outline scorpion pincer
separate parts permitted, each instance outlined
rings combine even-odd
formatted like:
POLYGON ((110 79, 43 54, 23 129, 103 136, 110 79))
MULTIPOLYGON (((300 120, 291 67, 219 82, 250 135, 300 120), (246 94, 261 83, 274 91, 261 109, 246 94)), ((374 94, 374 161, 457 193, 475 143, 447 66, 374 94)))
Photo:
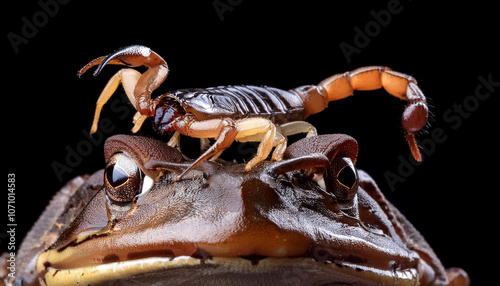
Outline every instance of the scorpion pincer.
POLYGON ((247 170, 266 159, 273 149, 271 160, 281 160, 287 144, 287 136, 304 132, 309 136, 317 135, 316 129, 304 119, 325 109, 330 101, 339 100, 352 95, 355 90, 373 90, 383 88, 390 94, 408 102, 402 116, 402 125, 411 151, 415 159, 420 161, 421 157, 414 134, 425 126, 428 116, 428 109, 425 97, 413 77, 382 66, 363 67, 352 71, 334 75, 322 81, 317 85, 306 85, 288 91, 266 86, 224 86, 196 89, 191 88, 178 90, 152 99, 151 94, 167 77, 169 70, 166 61, 147 46, 133 45, 118 50, 109 55, 94 59, 78 72, 79 77, 90 68, 99 65, 94 73, 95 77, 107 64, 124 65, 131 67, 146 66, 147 70, 142 74, 135 69, 125 68, 117 72, 109 81, 98 98, 91 133, 96 132, 101 109, 121 83, 128 98, 137 111, 134 117, 133 133, 138 131, 146 118, 153 117, 153 127, 164 135, 175 132, 168 144, 173 147, 179 144, 179 134, 197 138, 213 138, 216 142, 196 159, 177 179, 181 178, 204 160, 217 158, 233 141, 246 142, 260 142, 256 155, 246 165, 247 170))

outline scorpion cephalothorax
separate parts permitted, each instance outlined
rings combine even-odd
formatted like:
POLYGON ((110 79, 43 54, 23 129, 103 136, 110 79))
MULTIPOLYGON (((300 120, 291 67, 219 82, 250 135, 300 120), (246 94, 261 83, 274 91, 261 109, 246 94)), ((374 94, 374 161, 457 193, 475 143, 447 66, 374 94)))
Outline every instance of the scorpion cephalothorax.
POLYGON ((414 135, 426 125, 428 114, 428 109, 425 97, 419 88, 415 79, 408 75, 393 71, 386 67, 380 66, 365 67, 341 74, 334 75, 315 85, 302 86, 288 91, 270 87, 246 86, 225 86, 201 89, 183 89, 151 99, 151 94, 166 78, 169 70, 166 62, 158 54, 144 46, 134 45, 119 50, 107 56, 100 57, 90 62, 78 72, 79 77, 93 66, 98 65, 94 75, 98 74, 106 64, 124 65, 133 67, 144 66, 148 68, 143 74, 131 68, 122 69, 115 74, 106 85, 98 100, 91 133, 96 131, 101 109, 121 83, 130 101, 137 111, 133 119, 134 125, 132 132, 137 132, 147 117, 154 117, 154 128, 163 133, 175 132, 168 144, 174 146, 179 144, 178 138, 179 134, 200 138, 213 138, 217 141, 177 178, 179 179, 204 160, 217 158, 233 141, 247 142, 251 141, 260 142, 256 156, 245 165, 247 170, 266 159, 273 149, 272 160, 280 160, 286 148, 286 136, 305 132, 309 136, 316 135, 316 129, 310 124, 304 121, 308 116, 319 112, 326 108, 329 102, 345 98, 353 94, 353 90, 372 90, 384 88, 389 94, 409 102, 402 116, 402 124, 411 151, 415 159, 421 161, 421 156, 414 135))

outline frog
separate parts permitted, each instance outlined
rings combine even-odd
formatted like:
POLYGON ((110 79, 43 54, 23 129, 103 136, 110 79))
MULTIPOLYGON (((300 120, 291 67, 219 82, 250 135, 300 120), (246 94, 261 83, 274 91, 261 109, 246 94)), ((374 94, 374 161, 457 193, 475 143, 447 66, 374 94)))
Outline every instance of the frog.
POLYGON ((3 276, 4 285, 470 285, 470 278, 463 269, 455 267, 446 269, 425 239, 395 206, 388 201, 373 179, 365 172, 356 168, 358 144, 354 138, 344 134, 329 134, 303 138, 288 146, 281 161, 264 161, 248 171, 244 164, 220 159, 202 162, 180 180, 175 180, 192 162, 178 150, 155 138, 126 135, 115 135, 108 138, 104 145, 105 168, 69 181, 54 197, 23 241, 17 256, 16 279, 3 276))

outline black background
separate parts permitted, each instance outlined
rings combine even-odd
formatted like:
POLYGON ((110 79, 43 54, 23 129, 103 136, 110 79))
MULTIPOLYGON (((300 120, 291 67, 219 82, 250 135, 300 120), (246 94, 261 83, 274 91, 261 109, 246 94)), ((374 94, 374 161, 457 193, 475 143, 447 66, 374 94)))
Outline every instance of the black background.
MULTIPOLYGON (((315 84, 328 76, 368 65, 383 65, 414 76, 428 98, 433 116, 430 125, 417 139, 428 143, 423 163, 410 169, 399 170, 402 160, 411 163, 400 123, 404 103, 382 91, 356 92, 354 97, 331 103, 327 110, 308 119, 323 133, 346 133, 357 139, 360 147, 357 166, 371 174, 387 196, 424 235, 446 267, 458 266, 468 271, 475 285, 484 285, 494 268, 487 266, 498 253, 496 200, 497 126, 498 87, 487 100, 474 99, 480 76, 500 83, 498 64, 498 25, 496 6, 483 4, 478 1, 439 6, 401 0, 395 13, 384 25, 376 24, 372 11, 378 12, 399 1, 373 1, 368 4, 357 1, 327 5, 314 1, 301 2, 229 1, 223 0, 192 3, 178 1, 159 4, 147 1, 128 4, 122 1, 91 2, 73 0, 54 8, 49 16, 36 1, 20 3, 3 2, 3 29, 2 122, 6 173, 16 173, 16 210, 18 242, 42 211, 50 198, 63 184, 74 176, 92 172, 103 167, 102 138, 84 157, 59 179, 53 169, 54 161, 65 165, 68 152, 88 140, 85 134, 90 128, 97 96, 118 67, 107 67, 96 79, 89 73, 78 79, 75 72, 89 61, 126 45, 139 44, 149 46, 168 62, 171 73, 155 95, 180 88, 238 84, 267 85, 287 89, 306 84, 315 84), (339 46, 343 42, 355 46, 356 27, 363 31, 367 26, 372 36, 348 60, 339 46), (458 123, 454 108, 465 101, 469 108, 458 123), (402 180, 391 187, 385 176, 389 173, 400 176, 402 180), (36 30, 23 30, 23 16, 32 23, 37 22, 36 30), (14 46, 9 38, 15 34, 26 39, 14 46), (441 132, 439 140, 433 139, 432 132, 441 132), (456 117, 444 118, 445 112, 456 117)), ((108 105, 101 116, 112 120, 114 129, 103 138, 119 133, 130 134, 132 110, 113 112, 108 105)), ((2 239, 2 252, 7 249, 2 239)), ((151 131, 146 126, 143 135, 151 131)), ((2 220, 7 221, 6 210, 2 220)))

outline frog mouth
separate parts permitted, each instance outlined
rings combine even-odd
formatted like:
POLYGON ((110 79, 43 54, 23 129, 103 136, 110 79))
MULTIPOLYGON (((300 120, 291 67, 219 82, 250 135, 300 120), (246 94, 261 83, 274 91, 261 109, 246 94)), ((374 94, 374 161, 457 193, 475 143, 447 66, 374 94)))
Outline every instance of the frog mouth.
POLYGON ((257 261, 245 258, 213 257, 206 259, 187 256, 179 256, 174 258, 162 257, 154 257, 67 269, 57 269, 45 264, 45 271, 42 270, 41 285, 108 285, 112 283, 116 285, 150 285, 156 283, 167 283, 171 285, 338 285, 418 285, 419 281, 417 270, 413 268, 402 270, 383 270, 370 267, 347 263, 338 263, 317 261, 311 258, 261 258, 257 261))

